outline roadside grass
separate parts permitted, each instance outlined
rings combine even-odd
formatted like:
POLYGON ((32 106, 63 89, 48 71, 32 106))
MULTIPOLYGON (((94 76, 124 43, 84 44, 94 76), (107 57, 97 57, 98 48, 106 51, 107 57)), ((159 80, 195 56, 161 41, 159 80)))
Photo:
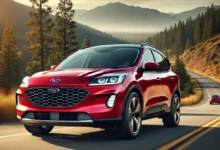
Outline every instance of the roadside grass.
POLYGON ((203 95, 202 89, 200 88, 196 80, 194 79, 192 80, 195 86, 194 91, 193 89, 194 94, 191 95, 183 98, 181 100, 181 105, 183 106, 187 106, 192 105, 198 103, 201 99, 203 95))
POLYGON ((17 121, 16 114, 16 109, 15 94, 15 90, 13 90, 7 95, 6 96, 2 90, 0 90, 0 123, 3 122, 12 122, 17 121))

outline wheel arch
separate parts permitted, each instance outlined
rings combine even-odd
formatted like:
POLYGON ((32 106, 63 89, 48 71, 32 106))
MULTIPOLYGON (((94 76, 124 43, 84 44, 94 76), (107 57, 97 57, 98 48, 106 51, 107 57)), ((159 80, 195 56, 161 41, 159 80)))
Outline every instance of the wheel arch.
POLYGON ((175 95, 175 93, 178 94, 180 101, 181 103, 181 93, 180 89, 176 88, 174 92, 175 95))
POLYGON ((142 108, 143 110, 143 105, 144 101, 143 96, 141 90, 138 86, 139 85, 132 85, 126 93, 124 99, 122 108, 121 115, 123 118, 125 105, 126 104, 128 96, 130 95, 130 93, 134 92, 138 94, 139 97, 141 102, 142 108))

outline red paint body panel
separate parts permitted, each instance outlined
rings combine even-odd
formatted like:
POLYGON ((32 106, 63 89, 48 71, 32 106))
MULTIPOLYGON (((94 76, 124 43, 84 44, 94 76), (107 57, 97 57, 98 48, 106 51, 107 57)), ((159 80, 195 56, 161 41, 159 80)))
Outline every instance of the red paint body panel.
POLYGON ((151 107, 155 105, 162 104, 166 104, 170 107, 171 102, 171 98, 175 90, 179 88, 179 77, 170 70, 170 71, 164 73, 158 72, 142 72, 140 69, 141 61, 144 50, 143 48, 135 66, 129 68, 117 69, 109 69, 105 68, 99 69, 77 69, 58 71, 54 70, 37 73, 33 75, 30 79, 28 87, 20 87, 17 93, 20 99, 20 105, 17 105, 17 115, 22 118, 25 113, 29 111, 32 112, 71 112, 86 113, 90 115, 93 119, 100 119, 117 118, 122 117, 122 112, 124 105, 125 97, 131 87, 135 85, 139 88, 143 98, 143 114, 151 107), (48 107, 40 107, 33 104, 29 101, 25 93, 27 89, 34 87, 77 87, 85 89, 89 91, 89 95, 81 102, 75 106, 71 107, 60 108, 48 107), (116 85, 94 86, 88 86, 88 83, 93 79, 102 75, 111 74, 111 73, 124 74, 126 77, 123 84, 116 85), (106 102, 110 95, 116 95, 116 99, 113 108, 109 108, 106 106, 106 102), (55 77, 58 78, 62 81, 59 83, 51 83, 50 80, 55 77), (157 80, 159 76, 160 80, 157 80))

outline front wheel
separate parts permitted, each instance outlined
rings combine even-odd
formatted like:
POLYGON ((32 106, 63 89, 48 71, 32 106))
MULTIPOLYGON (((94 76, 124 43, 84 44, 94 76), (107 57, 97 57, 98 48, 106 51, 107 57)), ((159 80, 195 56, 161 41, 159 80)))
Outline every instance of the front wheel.
POLYGON ((122 124, 117 128, 117 134, 120 134, 121 137, 125 139, 132 139, 138 136, 139 133, 141 128, 142 120, 142 105, 139 97, 137 93, 133 92, 128 96, 128 98, 125 105, 124 111, 122 124))
POLYGON ((28 132, 33 134, 36 135, 40 135, 47 134, 51 132, 53 128, 53 126, 32 126, 24 124, 24 126, 28 132))
POLYGON ((179 95, 175 93, 173 97, 172 96, 171 108, 171 112, 167 114, 162 118, 164 126, 167 127, 177 127, 179 125, 180 119, 180 99, 179 95))

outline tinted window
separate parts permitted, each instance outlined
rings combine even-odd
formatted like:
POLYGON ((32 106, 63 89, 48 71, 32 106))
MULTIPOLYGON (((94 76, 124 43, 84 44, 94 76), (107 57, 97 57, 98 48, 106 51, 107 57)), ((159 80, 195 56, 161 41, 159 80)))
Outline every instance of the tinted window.
POLYGON ((146 50, 143 57, 143 65, 149 62, 154 62, 154 60, 151 50, 146 50))
POLYGON ((212 98, 219 98, 219 96, 217 95, 213 95, 212 98))
POLYGON ((69 57, 64 61, 57 67, 57 70, 62 69, 85 68, 121 68, 130 67, 134 65, 135 63, 139 53, 139 49, 128 47, 129 48, 115 47, 107 47, 105 48, 90 48, 78 51, 69 57))
POLYGON ((155 51, 153 51, 154 56, 157 63, 160 65, 158 71, 168 71, 170 69, 170 65, 167 59, 157 52, 155 51))
POLYGON ((171 70, 170 69, 171 65, 166 57, 164 60, 164 65, 166 66, 166 70, 165 71, 171 70))

